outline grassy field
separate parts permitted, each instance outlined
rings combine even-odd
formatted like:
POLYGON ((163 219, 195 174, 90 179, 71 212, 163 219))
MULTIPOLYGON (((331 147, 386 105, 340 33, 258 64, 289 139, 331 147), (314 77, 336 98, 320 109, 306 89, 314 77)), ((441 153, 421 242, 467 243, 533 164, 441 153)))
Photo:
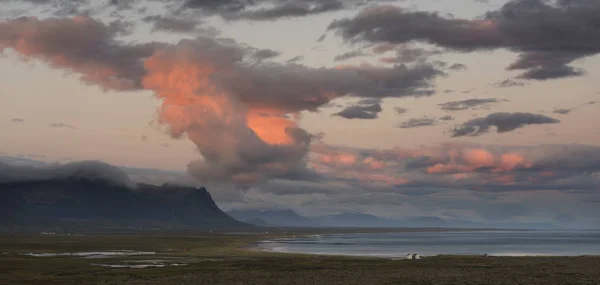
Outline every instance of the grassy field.
POLYGON ((201 284, 321 284, 329 285, 404 284, 544 284, 600 284, 600 258, 594 257, 487 257, 443 256, 411 261, 368 258, 333 257, 267 253, 249 249, 247 245, 262 239, 272 238, 284 234, 219 234, 200 233, 161 235, 161 234, 66 236, 20 235, 0 235, 0 284, 134 284, 138 285, 201 284), (77 252, 112 250, 134 250, 157 252, 152 256, 136 256, 95 259, 76 257, 29 257, 23 253, 77 252), (163 260, 188 265, 176 267, 133 269, 93 266, 92 263, 129 264, 148 260, 163 260))

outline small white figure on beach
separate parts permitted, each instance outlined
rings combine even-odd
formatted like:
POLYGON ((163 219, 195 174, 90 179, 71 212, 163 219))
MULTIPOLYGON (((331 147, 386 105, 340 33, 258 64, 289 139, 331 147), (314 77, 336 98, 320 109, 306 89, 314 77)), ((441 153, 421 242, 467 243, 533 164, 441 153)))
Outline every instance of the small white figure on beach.
POLYGON ((412 253, 408 254, 406 258, 410 260, 420 259, 423 257, 420 255, 415 253, 412 253))

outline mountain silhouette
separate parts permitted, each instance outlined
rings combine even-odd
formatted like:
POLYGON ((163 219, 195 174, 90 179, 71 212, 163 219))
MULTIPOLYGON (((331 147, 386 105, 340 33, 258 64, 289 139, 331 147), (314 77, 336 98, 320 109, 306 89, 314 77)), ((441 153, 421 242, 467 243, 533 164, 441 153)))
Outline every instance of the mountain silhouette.
POLYGON ((165 184, 161 186, 138 184, 132 187, 117 183, 95 173, 83 171, 75 171, 71 176, 23 181, 0 182, 0 225, 18 227, 42 227, 76 225, 86 228, 113 227, 151 227, 197 229, 244 228, 252 226, 238 221, 221 211, 205 188, 186 187, 165 184))

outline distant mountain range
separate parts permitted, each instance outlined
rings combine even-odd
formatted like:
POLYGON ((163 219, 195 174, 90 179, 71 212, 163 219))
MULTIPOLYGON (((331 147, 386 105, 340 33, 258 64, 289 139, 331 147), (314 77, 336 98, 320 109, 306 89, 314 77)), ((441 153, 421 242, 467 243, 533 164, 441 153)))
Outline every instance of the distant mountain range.
POLYGON ((8 164, 0 161, 0 232, 51 230, 69 229, 78 230, 92 230, 133 228, 138 229, 196 229, 211 230, 252 229, 260 227, 379 227, 446 228, 478 228, 549 229, 557 227, 547 224, 498 223, 480 223, 455 219, 451 220, 432 216, 410 217, 399 219, 384 218, 369 214, 353 212, 321 216, 307 217, 290 210, 234 210, 227 213, 221 211, 205 188, 188 187, 165 184, 158 186, 147 184, 135 184, 123 170, 100 162, 85 162, 62 165, 49 165, 33 166, 27 161, 15 160, 8 164))
POLYGON ((460 220, 447 220, 437 217, 429 216, 415 217, 411 217, 403 219, 388 219, 365 213, 353 212, 311 217, 305 217, 291 210, 236 210, 227 212, 231 216, 241 221, 259 226, 280 227, 326 227, 330 228, 341 227, 347 227, 394 228, 399 227, 422 228, 495 228, 518 229, 545 229, 556 228, 556 226, 548 224, 514 223, 482 223, 460 220))
POLYGON ((194 229, 250 228, 254 226, 238 221, 221 211, 205 188, 183 187, 168 185, 158 186, 139 184, 133 188, 87 174, 76 173, 67 177, 7 182, 0 183, 0 228, 5 230, 26 228, 31 229, 56 227, 83 228, 109 228, 142 227, 194 229))
POLYGON ((305 227, 317 227, 320 225, 309 218, 302 216, 291 210, 233 210, 226 213, 234 218, 241 221, 259 226, 282 226, 305 227))

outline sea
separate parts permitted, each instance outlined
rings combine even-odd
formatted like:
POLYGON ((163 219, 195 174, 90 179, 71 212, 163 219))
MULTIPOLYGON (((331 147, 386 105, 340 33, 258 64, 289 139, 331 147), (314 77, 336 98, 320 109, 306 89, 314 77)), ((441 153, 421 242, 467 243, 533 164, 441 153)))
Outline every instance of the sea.
POLYGON ((424 256, 449 255, 481 255, 486 254, 490 256, 567 256, 600 255, 600 230, 591 230, 587 231, 464 231, 418 232, 374 233, 340 234, 328 234, 289 238, 281 238, 263 241, 259 245, 263 250, 278 252, 329 255, 364 256, 400 258, 415 253, 424 256))

